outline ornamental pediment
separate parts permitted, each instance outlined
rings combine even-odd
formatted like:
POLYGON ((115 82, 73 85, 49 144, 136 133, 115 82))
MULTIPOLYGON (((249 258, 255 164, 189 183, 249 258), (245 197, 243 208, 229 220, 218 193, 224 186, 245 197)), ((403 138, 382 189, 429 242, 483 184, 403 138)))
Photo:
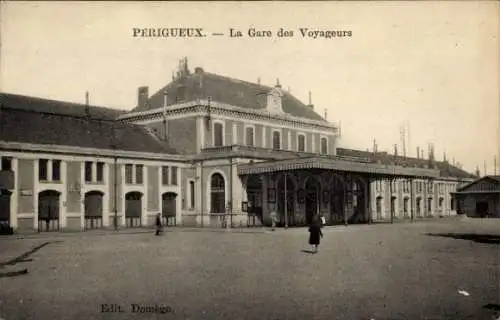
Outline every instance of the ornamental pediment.
POLYGON ((280 88, 274 87, 276 88, 271 89, 267 94, 267 103, 266 108, 268 112, 280 114, 283 113, 283 107, 282 102, 283 98, 283 94, 280 88))

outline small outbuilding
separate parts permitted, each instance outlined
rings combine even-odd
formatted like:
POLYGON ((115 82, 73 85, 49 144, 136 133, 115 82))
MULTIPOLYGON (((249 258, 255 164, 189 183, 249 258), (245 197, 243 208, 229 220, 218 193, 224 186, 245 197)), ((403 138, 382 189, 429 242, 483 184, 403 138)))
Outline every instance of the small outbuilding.
POLYGON ((470 217, 500 217, 500 176, 496 175, 494 176, 484 176, 468 184, 458 188, 456 192, 452 193, 452 197, 457 205, 457 213, 466 215, 470 217))

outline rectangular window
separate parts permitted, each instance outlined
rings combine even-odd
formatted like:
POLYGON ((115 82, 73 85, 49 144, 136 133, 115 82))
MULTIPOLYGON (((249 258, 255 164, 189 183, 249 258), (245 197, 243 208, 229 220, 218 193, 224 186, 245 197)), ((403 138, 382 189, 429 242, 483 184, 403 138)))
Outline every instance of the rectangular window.
POLYGON ((47 181, 48 177, 47 178, 48 172, 48 160, 46 159, 39 159, 39 180, 42 181, 47 181))
POLYGON ((274 131, 273 134, 273 149, 278 150, 282 149, 281 148, 281 136, 280 132, 276 131, 274 131))
POLYGON ((104 180, 104 163, 102 162, 97 162, 96 169, 97 170, 96 174, 96 178, 97 182, 103 182, 104 180))
POLYGON ((60 181, 61 179, 61 160, 53 160, 52 163, 52 181, 60 181))
POLYGON ((6 171, 10 171, 12 168, 12 159, 9 157, 2 157, 1 159, 1 163, 0 170, 6 171))
POLYGON ((132 184, 133 182, 133 165, 131 164, 126 164, 125 167, 125 180, 127 184, 132 184))
POLYGON ((195 182, 193 181, 189 181, 190 199, 190 204, 189 202, 190 209, 194 209, 195 207, 195 182))
POLYGON ((168 185, 169 183, 169 167, 167 166, 163 166, 162 169, 162 185, 168 185))
POLYGON ((135 183, 138 184, 142 184, 143 182, 143 165, 136 165, 136 178, 135 183))
POLYGON ((173 185, 177 185, 177 174, 178 168, 174 166, 172 166, 171 173, 171 184, 173 185))
POLYGON ((92 182, 92 162, 88 161, 86 161, 85 164, 85 182, 92 182))
POLYGON ((252 127, 247 127, 246 130, 246 145, 252 147, 254 146, 254 128, 252 127))
POLYGON ((298 150, 296 151, 301 152, 305 152, 305 136, 303 135, 299 135, 298 138, 298 150))
POLYGON ((321 154, 325 155, 326 153, 327 155, 328 149, 328 143, 327 138, 323 137, 320 142, 321 143, 320 150, 321 154))

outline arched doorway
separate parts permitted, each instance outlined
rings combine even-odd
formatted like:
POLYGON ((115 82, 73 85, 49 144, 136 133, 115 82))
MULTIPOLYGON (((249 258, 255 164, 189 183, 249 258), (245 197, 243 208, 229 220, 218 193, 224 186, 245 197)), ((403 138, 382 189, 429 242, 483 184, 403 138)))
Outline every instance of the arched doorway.
POLYGON ((366 190, 364 181, 355 178, 352 182, 352 200, 351 198, 352 204, 352 215, 348 222, 349 224, 358 223, 367 223, 367 218, 365 214, 366 210, 366 206, 365 202, 366 194, 365 190, 366 190))
POLYGON ((334 176, 333 180, 330 186, 331 191, 330 192, 330 212, 332 224, 339 224, 344 223, 345 198, 345 189, 344 182, 339 176, 334 176))
POLYGON ((262 181, 260 176, 252 175, 247 178, 246 188, 248 204, 248 208, 249 224, 255 225, 255 219, 259 219, 261 224, 263 223, 263 219, 262 214, 263 214, 262 207, 262 181))
POLYGON ((142 193, 135 191, 126 194, 125 197, 126 202, 125 203, 125 213, 126 227, 141 227, 142 203, 142 193))
POLYGON ((59 231, 60 199, 60 193, 57 191, 51 190, 47 190, 39 193, 38 198, 38 232, 47 231, 59 231))
POLYGON ((84 209, 85 229, 89 229, 100 228, 103 226, 102 218, 103 212, 103 198, 104 194, 99 191, 90 191, 85 193, 84 200, 84 209))
POLYGON ((177 194, 173 192, 167 192, 163 194, 162 195, 162 224, 166 226, 172 225, 176 225, 177 202, 177 194))
POLYGON ((377 196, 376 201, 376 219, 380 221, 383 220, 382 211, 382 207, 383 197, 381 196, 377 196))
POLYGON ((310 177, 306 180, 305 187, 305 215, 306 221, 305 221, 307 225, 311 224, 315 216, 319 214, 320 208, 320 196, 321 188, 320 184, 315 177, 310 177))
POLYGON ((296 189, 295 184, 292 178, 288 175, 284 175, 280 177, 277 183, 277 211, 279 219, 279 225, 284 226, 286 225, 291 226, 296 225, 295 218, 295 199, 296 189), (284 185, 286 180, 286 186, 284 185))
POLYGON ((225 181, 223 176, 219 173, 215 173, 211 176, 210 185, 210 213, 221 214, 225 213, 226 209, 225 196, 225 181))
POLYGON ((10 225, 10 209, 11 197, 11 193, 9 190, 5 189, 0 189, 0 235, 5 230, 9 229, 10 225))
POLYGON ((421 197, 417 197, 416 200, 416 215, 417 217, 421 217, 422 215, 422 199, 421 197))

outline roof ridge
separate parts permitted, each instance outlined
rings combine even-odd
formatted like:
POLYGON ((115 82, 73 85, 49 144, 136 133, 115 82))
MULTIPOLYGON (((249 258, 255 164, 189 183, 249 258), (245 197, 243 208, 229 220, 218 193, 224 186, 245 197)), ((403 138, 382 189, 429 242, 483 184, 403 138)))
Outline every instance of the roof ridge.
POLYGON ((105 118, 100 118, 92 117, 92 115, 88 116, 84 115, 80 115, 65 113, 50 112, 41 110, 34 110, 30 109, 18 108, 6 105, 2 105, 2 109, 5 110, 13 110, 19 112, 31 113, 49 115, 72 118, 77 119, 94 121, 105 122, 115 123, 117 122, 124 123, 124 122, 117 120, 105 118))
MULTIPOLYGON (((127 112, 130 110, 122 109, 118 109, 96 105, 91 104, 87 105, 83 103, 68 101, 52 99, 45 98, 27 95, 12 93, 4 92, 0 92, 0 100, 4 95, 7 96, 11 96, 15 97, 32 99, 37 101, 41 101, 54 103, 59 104, 69 105, 81 107, 88 107, 98 109, 127 112)), ((12 108, 10 109, 24 109, 22 108, 10 107, 12 108)))
POLYGON ((203 73, 199 73, 197 74, 195 73, 191 75, 199 75, 203 74, 216 77, 223 78, 236 83, 248 84, 250 85, 262 87, 267 89, 272 90, 273 87, 245 80, 235 78, 228 76, 218 74, 210 72, 203 71, 203 73))

